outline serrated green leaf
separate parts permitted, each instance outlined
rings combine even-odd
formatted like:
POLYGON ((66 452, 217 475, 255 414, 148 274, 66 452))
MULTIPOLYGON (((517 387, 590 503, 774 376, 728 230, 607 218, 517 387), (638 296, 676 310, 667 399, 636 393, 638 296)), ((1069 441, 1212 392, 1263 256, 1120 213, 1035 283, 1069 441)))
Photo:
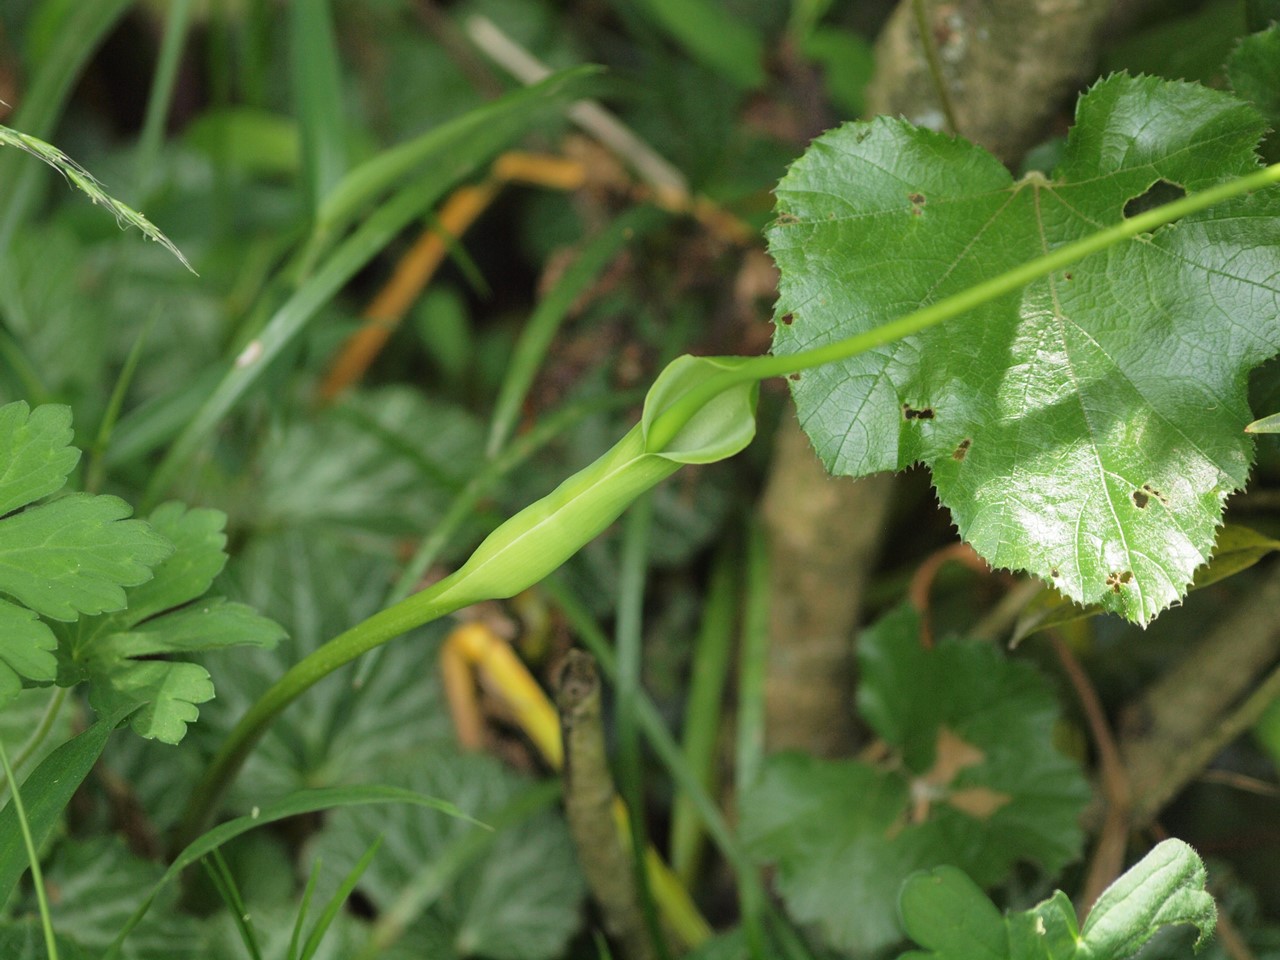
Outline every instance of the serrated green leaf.
POLYGON ((72 446, 71 411, 69 407, 58 405, 42 405, 33 412, 24 401, 17 401, 0 407, 0 449, 4 454, 4 463, 0 470, 0 515, 4 515, 61 489, 68 475, 79 461, 80 452, 72 446))
MULTIPOLYGON (((1219 529, 1213 555, 1207 563, 1196 571, 1189 593, 1198 590, 1252 567, 1265 557, 1280 548, 1280 541, 1243 526, 1227 523, 1219 529)), ((1082 606, 1064 597, 1051 587, 1040 593, 1032 603, 1024 610, 1015 626, 1010 643, 1014 646, 1035 633, 1061 625, 1104 614, 1108 611, 1098 604, 1082 606)))
MULTIPOLYGON (((434 903, 406 934, 405 942, 422 951, 420 936, 425 927, 438 949, 424 952, 441 960, 478 956, 502 960, 549 960, 562 955, 566 942, 577 929, 584 886, 563 819, 544 810, 493 836, 490 848, 455 875, 438 877, 442 888, 434 903)), ((395 903, 407 886, 418 882, 448 858, 451 849, 477 827, 425 808, 405 807, 351 808, 334 813, 312 847, 326 885, 332 888, 377 836, 385 837, 383 849, 364 876, 360 888, 381 911, 395 903)), ((529 785, 487 756, 454 754, 401 773, 401 780, 412 789, 451 797, 460 807, 483 819, 515 800, 529 785)))
POLYGON ((141 584, 151 577, 153 567, 172 553, 172 546, 140 520, 129 520, 133 508, 116 497, 77 493, 17 513, 0 522, 0 589, 44 616, 57 621, 73 621, 81 614, 97 614, 125 607, 125 587, 141 584))
POLYGON ((952 641, 926 650, 918 640, 918 615, 904 606, 859 636, 861 712, 891 748, 894 756, 882 767, 854 761, 831 762, 786 753, 768 759, 760 784, 742 799, 743 834, 758 859, 778 864, 778 887, 793 917, 818 924, 831 944, 841 949, 871 951, 888 945, 902 935, 893 910, 898 888, 911 873, 946 863, 961 867, 982 885, 1000 881, 1017 860, 1035 860, 1053 872, 1077 854, 1082 837, 1077 819, 1090 794, 1079 769, 1051 745, 1057 706, 1047 684, 1030 665, 1005 659, 989 645, 952 641))
POLYGON ((164 504, 153 513, 150 524, 176 546, 175 553, 156 568, 154 578, 129 592, 128 605, 124 610, 58 626, 60 670, 59 682, 65 685, 88 680, 90 702, 100 713, 132 708, 131 726, 139 735, 169 743, 180 743, 188 725, 200 715, 196 705, 214 698, 214 689, 207 670, 197 663, 151 658, 235 646, 272 646, 284 635, 281 627, 244 605, 215 598, 200 599, 225 564, 225 516, 215 510, 186 508, 180 504, 164 504))
POLYGON ((1273 23, 1268 27, 1242 39, 1227 61, 1227 72, 1233 91, 1239 96, 1252 102, 1273 127, 1280 123, 1280 24, 1273 23))
POLYGON ((1162 842, 1105 890, 1094 905, 1082 930, 1083 943, 1097 956, 1123 960, 1135 954, 1164 926, 1192 923, 1199 931, 1197 946, 1203 945, 1216 929, 1217 912, 1213 899, 1205 890, 1206 874, 1203 862, 1189 845, 1177 839, 1169 839, 1162 842))
POLYGON ((32 611, 0 599, 0 707, 16 697, 22 688, 22 677, 39 682, 53 681, 57 672, 57 662, 53 652, 57 647, 57 641, 52 631, 32 611))
MULTIPOLYGON (((447 623, 412 632, 403 642, 387 645, 358 667, 348 668, 328 683, 318 685, 275 721, 230 789, 229 806, 242 812, 263 799, 308 786, 326 786, 384 780, 389 772, 407 764, 428 762, 433 753, 457 740, 434 664, 447 623), (362 682, 353 684, 358 670, 362 682)), ((353 623, 378 611, 398 571, 393 556, 366 552, 327 529, 313 528, 252 539, 238 555, 226 577, 228 593, 283 624, 289 636, 272 650, 254 648, 211 652, 203 659, 218 682, 218 698, 202 711, 202 723, 225 734, 283 672, 353 623)))
MULTIPOLYGON (((791 384, 802 424, 832 472, 859 475, 925 461, 963 536, 995 566, 1030 570, 1078 601, 1101 604, 1143 624, 1180 597, 1210 550, 1225 496, 1244 485, 1252 455, 1244 374, 1275 352, 1280 339, 1280 197, 1272 190, 1230 201, 1093 256, 965 316, 859 357, 808 372, 791 384)), ((1099 82, 1081 101, 1063 159, 1052 180, 1033 174, 1016 183, 996 160, 978 147, 885 118, 841 128, 818 139, 781 182, 769 246, 782 271, 774 352, 784 355, 865 331, 1123 219, 1154 185, 1193 191, 1258 169, 1254 150, 1265 124, 1252 108, 1227 95, 1188 84, 1119 76, 1099 82)))
POLYGON ((483 431, 479 423, 463 409, 428 401, 419 390, 399 387, 356 392, 318 417, 290 425, 264 451, 258 468, 263 481, 252 521, 265 528, 311 524, 322 524, 399 538, 432 529, 453 496, 482 465, 483 431), (343 450, 342 457, 331 456, 333 450, 343 450))
MULTIPOLYGON (((155 885, 164 872, 164 865, 132 855, 118 836, 108 836, 61 843, 45 872, 46 882, 59 893, 50 910, 55 929, 93 951, 96 958, 111 944, 121 926, 136 909, 141 892, 155 885)), ((200 923, 194 918, 176 911, 177 891, 171 891, 131 936, 121 954, 122 960, 203 960, 206 951, 200 923)))

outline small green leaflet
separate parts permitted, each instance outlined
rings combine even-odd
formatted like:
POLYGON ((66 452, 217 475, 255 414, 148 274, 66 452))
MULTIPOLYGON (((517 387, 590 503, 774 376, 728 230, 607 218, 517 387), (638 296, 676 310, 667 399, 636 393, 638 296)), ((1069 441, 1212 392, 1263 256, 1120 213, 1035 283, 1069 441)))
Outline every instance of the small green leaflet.
POLYGON ((245 605, 204 596, 225 563, 225 516, 217 511, 167 503, 156 509, 150 519, 151 525, 177 547, 173 555, 156 567, 153 579, 130 590, 126 609, 55 626, 58 637, 58 682, 64 686, 88 680, 90 702, 99 713, 137 707, 130 724, 139 735, 177 744, 198 715, 197 705, 215 696, 208 672, 203 666, 183 660, 153 658, 240 645, 271 646, 283 636, 283 629, 245 605))
POLYGON ((152 568, 172 552, 172 545, 142 521, 128 519, 132 509, 119 498, 75 493, 42 504, 33 503, 62 489, 80 454, 72 445, 71 412, 66 406, 48 405, 31 410, 25 402, 17 401, 0 407, 0 520, 0 592, 12 599, 0 599, 0 706, 12 699, 26 681, 49 682, 56 678, 55 637, 38 615, 57 621, 74 621, 80 614, 96 614, 125 606, 125 588, 150 580, 152 568))
POLYGON ((801 923, 816 923, 832 947, 869 953, 893 944, 903 935, 893 911, 898 888, 914 871, 946 863, 960 865, 985 886, 1001 881, 1016 861, 1033 860, 1052 872, 1077 856, 1082 836, 1077 820, 1090 792, 1076 764, 1057 752, 1052 743, 1057 704, 1046 682, 1031 665, 1007 659, 990 645, 948 640, 929 650, 920 645, 918 614, 904 605, 859 636, 861 713, 890 749, 885 762, 826 761, 795 753, 770 756, 760 781, 742 800, 742 833, 758 860, 777 864, 777 886, 791 914, 801 923))
MULTIPOLYGON (((994 566, 1030 570, 1079 603, 1098 603, 1143 624, 1178 599, 1209 554, 1225 497, 1245 484, 1253 454, 1245 389, 1248 371, 1277 352, 1280 336, 1280 193, 1274 189, 1224 203, 1105 251, 956 320, 855 358, 804 373, 791 384, 801 422, 830 471, 857 476, 925 461, 963 536, 994 566)), ((781 274, 774 353, 784 355, 857 334, 973 285, 1124 218, 1159 195, 1194 191, 1258 169, 1255 149, 1266 125, 1254 109, 1229 95, 1190 84, 1115 75, 1098 83, 1079 102, 1076 123, 1052 180, 1033 173, 1016 183, 997 159, 971 144, 885 118, 845 126, 816 140, 778 186, 778 218, 768 233, 781 274)))
POLYGON ((1191 923, 1199 930, 1198 949, 1213 934, 1217 915, 1212 897, 1205 891, 1206 871, 1198 855, 1184 842, 1172 839, 1162 842, 1104 892, 1093 907, 1082 931, 1078 927, 1074 909, 1067 895, 1060 891, 1030 910, 1003 916, 972 880, 956 867, 944 866, 912 876, 903 886, 899 904, 904 926, 910 937, 924 948, 901 955, 898 960, 1125 960, 1136 955, 1162 927, 1191 923))

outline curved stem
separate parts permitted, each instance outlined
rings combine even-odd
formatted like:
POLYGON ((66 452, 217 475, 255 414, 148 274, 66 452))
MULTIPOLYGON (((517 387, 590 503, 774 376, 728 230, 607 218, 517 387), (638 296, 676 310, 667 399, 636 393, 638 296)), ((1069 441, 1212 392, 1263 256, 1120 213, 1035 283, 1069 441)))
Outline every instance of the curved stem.
MULTIPOLYGON (((642 438, 637 426, 603 457, 509 521, 519 529, 504 539, 502 525, 455 574, 365 620, 329 642, 291 668, 244 716, 215 758, 189 804, 179 831, 181 837, 194 838, 211 814, 220 795, 274 718, 291 702, 329 673, 388 640, 480 600, 511 596, 550 573, 615 519, 635 498, 678 469, 679 464, 657 457, 700 410, 727 389, 844 360, 952 319, 1090 255, 1225 200, 1280 182, 1280 163, 1135 216, 912 313, 848 338, 790 355, 735 358, 723 373, 707 379, 657 415, 642 438)), ((1012 189, 1040 189, 1044 179, 1031 176, 1012 189)))

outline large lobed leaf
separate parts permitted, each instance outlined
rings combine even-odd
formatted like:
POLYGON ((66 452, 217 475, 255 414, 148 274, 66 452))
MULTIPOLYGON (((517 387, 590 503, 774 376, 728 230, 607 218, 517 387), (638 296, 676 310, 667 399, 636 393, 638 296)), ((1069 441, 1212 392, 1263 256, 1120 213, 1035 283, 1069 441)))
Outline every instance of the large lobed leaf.
POLYGON ((197 705, 213 698, 214 690, 207 670, 198 664, 180 660, 155 658, 239 645, 272 646, 283 634, 281 627, 242 604, 204 596, 225 563, 225 515, 210 509, 189 509, 175 502, 159 506, 150 518, 151 525, 177 547, 172 556, 157 566, 153 579, 129 591, 127 608, 55 626, 59 641, 59 681, 63 686, 88 680, 90 701, 100 713, 132 710, 131 725, 142 736, 177 744, 198 715, 197 705))
POLYGON ((918 641, 918 614, 904 606, 861 635, 859 645, 862 680, 858 698, 862 713, 891 750, 888 762, 826 761, 800 754, 780 754, 768 759, 760 783, 742 798, 743 834, 756 858, 777 864, 777 884, 791 914, 804 923, 817 923, 831 945, 866 954, 890 945, 902 936, 893 911, 898 888, 913 871, 941 864, 959 865, 984 886, 1001 881, 1018 860, 1034 860, 1054 872, 1077 854, 1082 837, 1077 818, 1090 794, 1078 767, 1052 747, 1056 705, 1047 683, 1031 665, 1006 659, 989 645, 952 640, 927 650, 918 641))
MULTIPOLYGON (((952 321, 858 357, 805 373, 791 384, 802 424, 830 471, 854 476, 926 462, 962 534, 992 565, 1033 571, 1077 601, 1099 603, 1143 624, 1179 598, 1211 550, 1224 498, 1244 484, 1253 456, 1244 381, 1250 369, 1276 353, 1280 338, 1280 194, 1273 190, 1225 203, 1110 249, 952 321)), ((997 160, 977 146, 889 119, 846 125, 819 138, 781 181, 769 247, 782 272, 774 352, 785 355, 867 330, 1119 221, 1163 192, 1193 191, 1253 171, 1264 123, 1253 108, 1225 94, 1186 83, 1115 76, 1098 83, 1081 99, 1062 161, 1050 180, 1034 173, 1016 182, 997 160)))

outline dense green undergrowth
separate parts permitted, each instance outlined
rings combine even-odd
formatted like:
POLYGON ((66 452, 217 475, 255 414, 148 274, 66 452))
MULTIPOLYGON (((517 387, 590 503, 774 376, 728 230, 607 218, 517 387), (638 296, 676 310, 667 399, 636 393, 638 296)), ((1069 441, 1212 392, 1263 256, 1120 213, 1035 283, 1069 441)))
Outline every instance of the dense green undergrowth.
MULTIPOLYGON (((1105 740, 1091 788, 1088 738, 1231 607, 1268 594, 1276 459, 1265 416, 1280 409, 1280 167, 1273 167, 1279 32, 1263 8, 1204 84, 1115 71, 1080 93, 1069 133, 1032 153, 1051 160, 1019 174, 965 139, 888 117, 836 126, 803 150, 752 109, 787 106, 803 73, 842 114, 858 111, 871 70, 870 25, 839 4, 647 0, 579 14, 535 1, 412 4, 80 5, 19 3, 12 24, 25 81, 0 143, 0 229, 0 760, 20 787, 0 813, 0 956, 8 958, 689 957, 1117 958, 1276 947, 1274 864, 1211 860, 1133 820, 1143 797, 1121 797, 1105 740), (793 410, 829 470, 855 476, 925 464, 946 514, 938 523, 920 472, 901 481, 895 552, 875 579, 876 619, 858 638, 852 700, 868 735, 858 757, 763 750, 769 552, 754 507, 773 430, 793 410), (438 668, 458 612, 492 626, 547 676, 573 643, 590 647, 609 681, 615 775, 635 829, 622 851, 638 924, 626 930, 561 802, 576 767, 562 781, 508 729, 492 757, 459 748, 438 668), (562 162, 590 158, 576 193, 508 191, 468 236, 445 239, 446 261, 361 384, 322 401, 326 372, 411 244, 505 150, 567 146, 562 162), (1029 576, 1001 602, 939 574, 927 614, 902 601, 953 524, 989 567, 1029 576), (70 82, 90 62, 108 93, 120 68, 107 38, 159 45, 144 111, 122 122, 70 82), (568 130, 594 96, 618 103, 635 139, 599 133, 622 162, 614 172, 568 130), (559 70, 522 88, 499 79, 477 15, 559 70), (1224 528, 1226 502, 1252 474, 1261 506, 1224 528), (777 300, 761 289, 757 227, 778 269, 777 300), (1016 653, 989 642, 991 617, 1023 639, 1016 653), (671 876, 642 867, 646 842, 673 860, 671 876), (1119 842, 1109 887, 1089 867, 1119 842), (757 356, 771 303, 773 351, 757 356), (1230 928, 1215 943, 1216 895, 1230 928)), ((1277 682, 1264 661, 1247 697, 1217 727, 1256 733, 1232 747, 1235 783, 1275 781, 1277 682)), ((1203 814, 1193 788, 1172 813, 1189 840, 1217 842, 1245 813, 1203 814)))

